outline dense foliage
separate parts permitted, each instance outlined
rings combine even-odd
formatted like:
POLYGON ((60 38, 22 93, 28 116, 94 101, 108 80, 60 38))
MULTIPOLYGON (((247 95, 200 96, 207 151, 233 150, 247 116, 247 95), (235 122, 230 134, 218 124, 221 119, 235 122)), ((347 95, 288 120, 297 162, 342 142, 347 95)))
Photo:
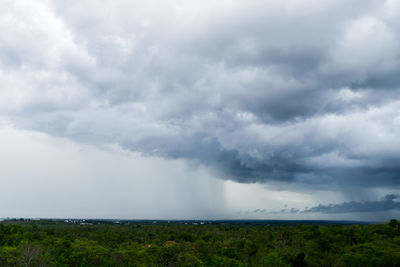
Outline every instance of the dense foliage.
POLYGON ((92 225, 49 221, 8 221, 0 224, 0 266, 400 266, 400 236, 399 223, 393 219, 390 223, 370 225, 294 225, 290 226, 258 225, 208 224, 201 225, 136 223, 125 224, 97 223, 92 225))

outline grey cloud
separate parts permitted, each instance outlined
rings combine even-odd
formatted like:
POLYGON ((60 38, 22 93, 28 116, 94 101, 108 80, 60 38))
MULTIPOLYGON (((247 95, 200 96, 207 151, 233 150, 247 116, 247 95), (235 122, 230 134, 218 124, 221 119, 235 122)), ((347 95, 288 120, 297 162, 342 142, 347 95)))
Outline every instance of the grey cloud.
POLYGON ((329 205, 320 204, 316 206, 310 208, 306 207, 305 209, 291 208, 286 207, 278 211, 273 211, 265 209, 248 210, 243 213, 250 214, 255 214, 259 213, 268 214, 296 214, 319 213, 327 214, 358 213, 364 213, 385 212, 395 210, 400 210, 400 196, 396 194, 388 194, 380 200, 376 201, 372 201, 358 202, 357 201, 345 202, 338 204, 327 204, 329 205))
POLYGON ((273 1, 202 2, 189 4, 177 1, 154 2, 132 1, 105 1, 100 4, 82 0, 73 4, 60 1, 34 1, 20 5, 5 0, 0 15, 6 19, 0 22, 0 38, 8 41, 0 44, 0 80, 2 84, 0 114, 9 118, 18 126, 86 142, 118 144, 126 149, 160 157, 184 159, 207 165, 216 171, 219 177, 246 183, 253 182, 281 181, 306 186, 329 187, 333 184, 361 187, 398 186, 400 153, 399 144, 400 99, 398 81, 400 66, 400 33, 397 22, 400 8, 389 1, 361 1, 353 0, 324 3, 301 1, 278 4, 273 1))
POLYGON ((324 205, 320 204, 317 206, 306 209, 300 212, 305 213, 344 213, 367 212, 380 212, 394 210, 400 210, 400 203, 398 200, 400 195, 390 194, 385 196, 382 200, 376 201, 356 202, 354 201, 350 202, 346 202, 339 204, 334 204, 324 205))

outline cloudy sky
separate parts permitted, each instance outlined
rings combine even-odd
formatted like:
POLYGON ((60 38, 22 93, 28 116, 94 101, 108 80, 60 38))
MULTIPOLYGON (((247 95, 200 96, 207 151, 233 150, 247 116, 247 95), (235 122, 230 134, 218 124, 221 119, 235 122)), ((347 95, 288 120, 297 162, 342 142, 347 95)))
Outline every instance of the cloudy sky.
POLYGON ((400 216, 400 3, 396 0, 298 1, 184 0, 149 1, 107 0, 103 1, 3 0, 0 7, 0 217, 61 217, 197 219, 329 219, 384 220, 400 216))

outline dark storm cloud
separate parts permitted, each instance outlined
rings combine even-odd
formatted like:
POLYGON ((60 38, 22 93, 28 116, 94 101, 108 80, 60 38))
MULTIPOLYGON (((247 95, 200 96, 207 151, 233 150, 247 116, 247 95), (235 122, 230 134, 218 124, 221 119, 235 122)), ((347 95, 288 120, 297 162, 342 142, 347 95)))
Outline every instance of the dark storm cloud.
POLYGON ((207 165, 216 171, 219 177, 245 183, 275 181, 289 182, 301 186, 329 187, 333 185, 361 187, 398 186, 400 155, 400 92, 399 84, 400 62, 400 8, 396 1, 287 1, 280 3, 273 1, 194 1, 190 3, 172 0, 163 2, 123 1, 104 1, 100 4, 89 1, 70 3, 59 1, 33 1, 22 4, 6 1, 2 3, 0 29, 0 80, 2 84, 0 112, 21 127, 37 130, 86 142, 119 144, 126 149, 160 157, 184 159, 207 165))

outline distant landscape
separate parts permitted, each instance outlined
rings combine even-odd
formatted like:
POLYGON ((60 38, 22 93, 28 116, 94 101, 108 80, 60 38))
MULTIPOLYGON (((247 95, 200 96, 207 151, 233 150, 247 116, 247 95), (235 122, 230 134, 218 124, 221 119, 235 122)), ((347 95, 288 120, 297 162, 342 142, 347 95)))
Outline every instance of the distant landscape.
POLYGON ((282 0, 190 0, 85 0, 73 1, 51 0, 0 0, 0 267, 7 266, 161 266, 241 266, 400 267, 400 0, 282 0))
POLYGON ((395 218, 388 222, 374 223, 343 221, 300 221, 268 220, 208 221, 186 220, 178 221, 156 220, 112 220, 56 219, 4 219, 0 224, 0 266, 400 266, 400 224, 395 218))

